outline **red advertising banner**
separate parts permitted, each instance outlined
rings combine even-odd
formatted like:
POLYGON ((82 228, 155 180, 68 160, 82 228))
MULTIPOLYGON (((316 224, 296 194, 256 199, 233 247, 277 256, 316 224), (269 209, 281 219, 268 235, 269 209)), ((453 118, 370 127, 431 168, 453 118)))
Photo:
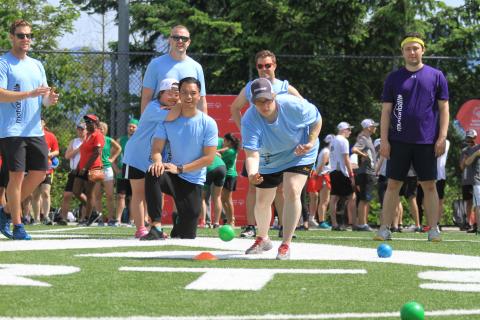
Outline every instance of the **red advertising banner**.
MULTIPOLYGON (((231 132, 236 136, 240 138, 240 134, 239 130, 231 118, 230 107, 236 96, 232 95, 207 95, 208 109, 208 114, 216 121, 219 131, 219 136, 222 137, 227 133, 231 132)), ((237 181, 237 186, 236 190, 233 194, 234 209, 234 213, 237 226, 246 225, 246 197, 248 189, 248 182, 247 178, 241 176, 241 173, 245 157, 243 150, 239 150, 237 162, 237 171, 239 175, 237 181)), ((171 223, 171 214, 173 206, 173 199, 166 195, 165 200, 164 210, 162 214, 164 223, 171 223)))
MULTIPOLYGON (((456 118, 462 127, 465 131, 469 129, 475 129, 480 134, 480 99, 473 99, 467 101, 462 105, 457 113, 456 118)), ((478 135, 476 141, 477 144, 480 143, 480 135, 478 135)))

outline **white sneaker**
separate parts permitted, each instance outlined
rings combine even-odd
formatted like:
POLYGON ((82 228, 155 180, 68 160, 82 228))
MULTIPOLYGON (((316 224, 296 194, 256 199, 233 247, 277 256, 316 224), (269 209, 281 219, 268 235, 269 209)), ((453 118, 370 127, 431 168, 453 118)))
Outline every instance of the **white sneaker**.
POLYGON ((391 231, 386 228, 384 229, 379 229, 373 239, 374 240, 381 241, 392 240, 391 235, 391 231))
POLYGON ((308 221, 308 224, 310 228, 318 228, 319 225, 315 220, 313 216, 311 216, 308 221))
POLYGON ((437 226, 433 228, 431 228, 428 232, 428 241, 436 242, 440 242, 441 241, 441 237, 440 232, 437 226))

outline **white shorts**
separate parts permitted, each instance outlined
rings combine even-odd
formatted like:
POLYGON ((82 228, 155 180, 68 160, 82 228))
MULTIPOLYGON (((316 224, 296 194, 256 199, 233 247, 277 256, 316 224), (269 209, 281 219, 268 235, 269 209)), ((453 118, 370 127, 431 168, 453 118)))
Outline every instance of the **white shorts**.
POLYGON ((474 185, 473 188, 473 206, 476 207, 480 207, 480 185, 474 185))
POLYGON ((105 176, 104 182, 105 181, 110 181, 114 180, 114 175, 113 168, 111 167, 106 167, 108 168, 103 168, 105 176))

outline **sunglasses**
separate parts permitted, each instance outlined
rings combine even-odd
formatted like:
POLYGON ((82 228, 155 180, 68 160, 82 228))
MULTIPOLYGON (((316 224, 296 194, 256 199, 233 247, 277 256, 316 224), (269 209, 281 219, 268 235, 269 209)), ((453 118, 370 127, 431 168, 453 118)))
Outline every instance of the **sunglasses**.
POLYGON ((172 36, 169 37, 178 43, 181 39, 182 42, 186 42, 190 40, 190 38, 185 36, 172 35, 172 36))
POLYGON ((267 63, 269 64, 257 64, 257 69, 261 70, 265 68, 266 70, 267 68, 267 70, 271 68, 273 64, 267 63))
POLYGON ((33 34, 31 33, 27 34, 21 33, 16 33, 15 36, 19 39, 23 39, 28 38, 26 39, 31 39, 33 38, 33 34))

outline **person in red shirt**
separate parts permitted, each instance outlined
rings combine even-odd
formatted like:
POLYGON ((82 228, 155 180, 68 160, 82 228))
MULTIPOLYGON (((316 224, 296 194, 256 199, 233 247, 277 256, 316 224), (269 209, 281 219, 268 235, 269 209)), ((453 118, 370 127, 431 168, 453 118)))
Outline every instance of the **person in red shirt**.
POLYGON ((81 201, 83 201, 81 195, 84 190, 88 200, 84 203, 85 207, 85 213, 89 216, 87 220, 81 219, 80 224, 90 225, 98 220, 100 216, 96 211, 92 211, 94 204, 94 190, 95 182, 89 181, 88 176, 88 171, 97 168, 102 168, 101 154, 105 143, 104 137, 99 128, 99 118, 93 114, 89 114, 84 117, 86 125, 87 135, 80 148, 80 160, 76 170, 77 170, 76 176, 74 181, 73 190, 74 195, 81 201))
POLYGON ((42 119, 41 123, 45 137, 46 142, 48 147, 48 164, 49 168, 46 172, 46 176, 43 182, 36 188, 32 194, 32 208, 34 216, 35 221, 39 223, 40 219, 41 213, 43 213, 44 219, 44 224, 51 224, 51 220, 48 215, 49 215, 51 204, 51 199, 50 195, 53 178, 53 173, 54 169, 52 165, 52 159, 59 156, 59 148, 58 141, 56 137, 48 128, 44 119, 42 119))

